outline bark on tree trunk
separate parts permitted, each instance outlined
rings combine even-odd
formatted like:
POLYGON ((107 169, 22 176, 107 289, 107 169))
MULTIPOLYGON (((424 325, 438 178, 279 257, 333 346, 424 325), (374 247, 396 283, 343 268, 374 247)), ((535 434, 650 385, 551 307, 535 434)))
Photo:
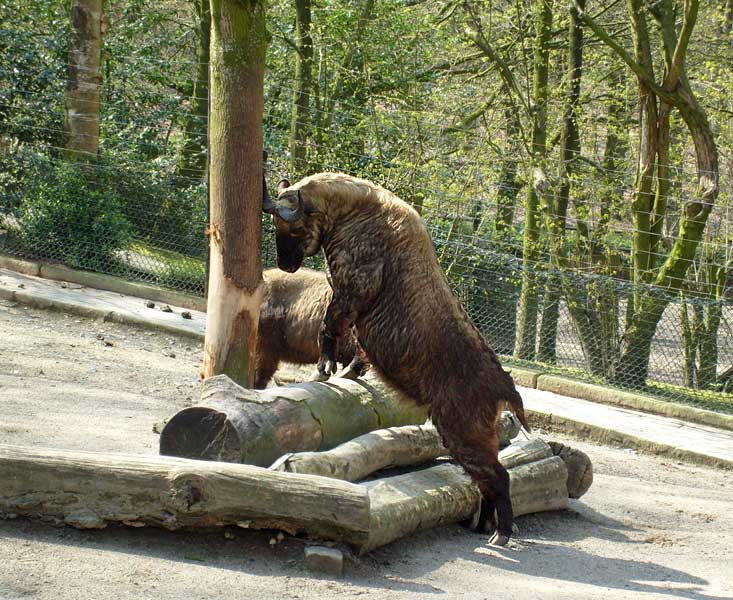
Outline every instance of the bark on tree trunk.
POLYGON ((211 0, 211 69, 210 154, 210 193, 211 203, 209 233, 210 249, 210 265, 204 357, 201 375, 204 379, 219 374, 225 374, 246 386, 251 386, 254 378, 258 318, 263 292, 261 256, 262 135, 264 63, 267 41, 264 4, 258 0, 245 3, 234 0, 211 0))
MULTIPOLYGON (((567 72, 567 92, 565 102, 560 152, 561 158, 559 173, 560 186, 556 194, 548 194, 548 202, 546 208, 545 222, 549 238, 551 268, 561 270, 566 264, 565 236, 567 213, 571 195, 573 175, 577 172, 575 165, 581 153, 580 137, 577 123, 583 62, 583 31, 580 23, 578 9, 583 10, 585 6, 585 0, 578 0, 578 7, 571 5, 568 39, 567 72)), ((549 275, 546 282, 537 357, 539 361, 552 364, 556 362, 557 331, 561 293, 562 276, 549 275)), ((566 290, 572 292, 574 286, 565 286, 566 290)))
POLYGON ((103 0, 74 0, 71 9, 71 28, 68 59, 69 63, 65 106, 65 156, 71 160, 94 160, 97 156, 99 145, 101 94, 101 83, 102 79, 101 62, 102 38, 104 25, 103 18, 103 0))

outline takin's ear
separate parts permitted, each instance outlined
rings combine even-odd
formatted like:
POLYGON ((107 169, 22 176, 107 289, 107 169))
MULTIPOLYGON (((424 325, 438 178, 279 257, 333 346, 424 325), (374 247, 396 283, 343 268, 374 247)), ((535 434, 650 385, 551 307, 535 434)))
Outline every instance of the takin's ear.
POLYGON ((288 179, 283 178, 278 182, 277 186, 277 190, 278 196, 284 190, 287 188, 291 185, 288 179))

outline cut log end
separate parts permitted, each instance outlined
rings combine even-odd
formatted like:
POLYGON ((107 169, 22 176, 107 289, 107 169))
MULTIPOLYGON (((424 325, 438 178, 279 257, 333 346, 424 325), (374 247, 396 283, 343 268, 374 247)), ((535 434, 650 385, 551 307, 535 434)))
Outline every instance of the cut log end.
POLYGON ((567 485, 569 498, 577 499, 584 495, 593 483, 593 468, 592 463, 587 454, 575 448, 567 446, 559 442, 550 441, 549 444, 555 456, 559 456, 566 464, 568 471, 568 478, 567 485))
POLYGON ((190 456, 205 460, 215 460, 229 462, 238 462, 240 458, 240 443, 237 432, 225 413, 206 407, 192 407, 181 411, 170 419, 161 432, 159 451, 161 455, 170 456, 190 456))

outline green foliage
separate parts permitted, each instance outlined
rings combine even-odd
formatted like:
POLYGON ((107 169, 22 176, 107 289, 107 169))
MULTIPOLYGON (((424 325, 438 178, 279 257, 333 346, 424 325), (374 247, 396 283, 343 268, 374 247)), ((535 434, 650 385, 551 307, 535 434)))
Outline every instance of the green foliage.
POLYGON ((121 198, 114 193, 114 181, 97 175, 85 165, 62 163, 55 164, 47 173, 37 173, 39 180, 31 186, 19 210, 19 238, 24 247, 33 254, 41 248, 51 248, 56 258, 73 267, 92 269, 105 269, 114 259, 114 253, 125 246, 130 237, 130 228, 121 210, 121 198))

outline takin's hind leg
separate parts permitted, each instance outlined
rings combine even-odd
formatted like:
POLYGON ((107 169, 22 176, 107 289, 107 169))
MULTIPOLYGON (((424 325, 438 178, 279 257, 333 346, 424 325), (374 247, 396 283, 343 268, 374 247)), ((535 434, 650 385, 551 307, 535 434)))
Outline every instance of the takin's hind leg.
POLYGON ((469 424, 455 422, 455 413, 451 423, 446 427, 440 418, 437 423, 433 412, 433 422, 441 433, 445 445, 455 459, 478 486, 482 496, 478 517, 470 524, 471 528, 480 533, 495 532, 491 539, 492 544, 505 546, 512 534, 513 516, 510 494, 510 483, 508 471, 499 463, 498 456, 499 439, 497 425, 487 426, 475 421, 469 424))
POLYGON ((491 543, 502 546, 507 544, 512 534, 513 522, 513 511, 510 498, 509 475, 506 469, 498 461, 494 467, 494 480, 483 479, 477 483, 482 495, 482 499, 477 527, 478 531, 487 531, 496 530, 491 539, 491 543))

